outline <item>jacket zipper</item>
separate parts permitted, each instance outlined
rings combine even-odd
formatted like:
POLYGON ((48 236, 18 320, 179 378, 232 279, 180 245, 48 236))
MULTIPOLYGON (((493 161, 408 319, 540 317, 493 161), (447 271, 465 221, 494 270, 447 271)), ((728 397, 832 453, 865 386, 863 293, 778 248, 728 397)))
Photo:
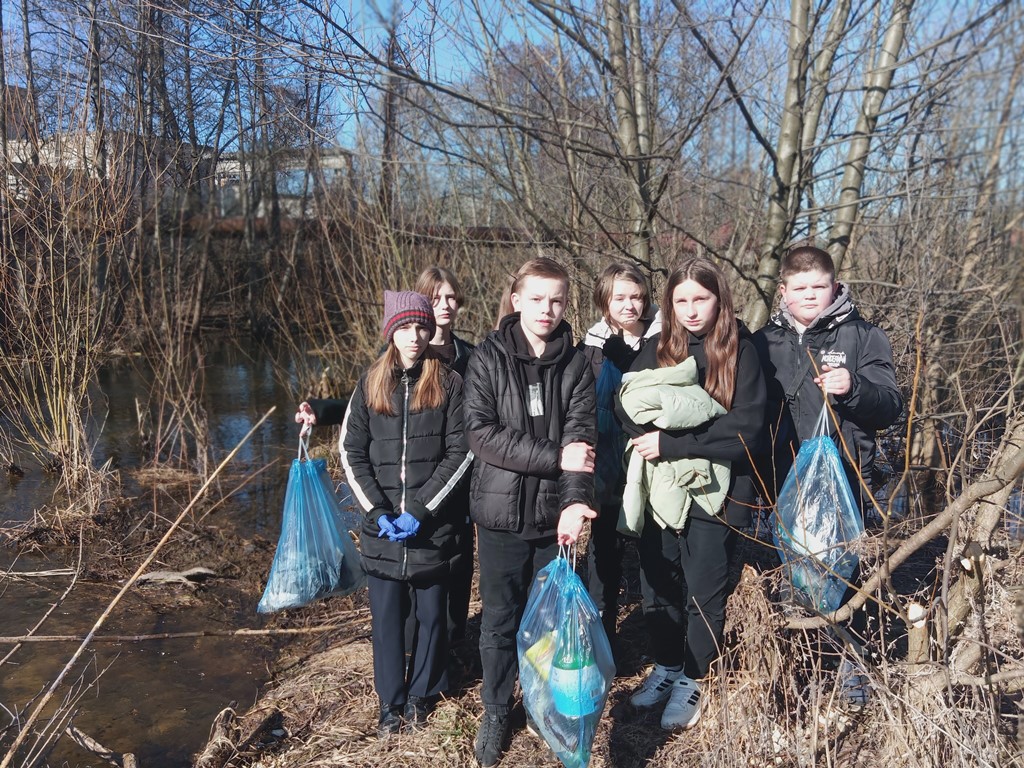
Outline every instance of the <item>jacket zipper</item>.
MULTIPOLYGON (((404 390, 403 401, 402 444, 401 469, 400 470, 401 492, 400 512, 404 514, 406 506, 406 470, 409 403, 409 377, 407 372, 403 372, 402 381, 404 390)), ((407 545, 403 539, 402 546, 402 554, 401 573, 403 580, 407 575, 407 545)))

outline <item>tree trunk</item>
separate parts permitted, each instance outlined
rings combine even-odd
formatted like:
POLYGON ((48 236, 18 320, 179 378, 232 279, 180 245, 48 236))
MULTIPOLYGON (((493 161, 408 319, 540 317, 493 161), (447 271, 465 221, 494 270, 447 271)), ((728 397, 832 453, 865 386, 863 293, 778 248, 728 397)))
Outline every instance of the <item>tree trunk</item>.
MULTIPOLYGON (((646 98, 640 51, 628 49, 623 20, 623 10, 620 0, 604 0, 606 29, 618 139, 621 147, 623 168, 630 185, 630 230, 629 253, 644 264, 649 264, 650 250, 648 161, 641 144, 641 124, 647 132, 646 120, 640 113, 646 114, 647 104, 640 106, 638 100, 646 98), (641 82, 631 82, 631 75, 641 75, 641 82)), ((633 7, 638 0, 626 0, 630 5, 626 12, 639 18, 639 9, 633 7)), ((639 44, 639 30, 632 30, 634 44, 639 44)), ((645 138, 649 141, 649 133, 645 138)))
POLYGON ((775 290, 781 253, 790 235, 792 223, 799 198, 799 190, 796 186, 796 169, 804 132, 803 113, 808 63, 810 0, 792 0, 790 30, 788 46, 788 66, 783 110, 772 176, 765 235, 761 248, 756 284, 757 294, 747 305, 744 320, 751 329, 758 329, 767 321, 775 290))
MULTIPOLYGON (((32 28, 30 22, 28 0, 22 0, 21 7, 22 14, 23 56, 25 71, 26 97, 25 114, 28 118, 26 127, 31 150, 30 161, 33 169, 38 169, 40 162, 40 121, 35 83, 34 62, 32 46, 32 28)), ((34 189, 37 182, 34 178, 31 185, 34 189)))
POLYGON ((865 78, 865 94, 848 152, 841 184, 840 198, 829 242, 828 249, 836 265, 837 270, 841 269, 847 253, 851 235, 860 207, 863 179, 868 153, 884 100, 889 91, 903 45, 913 0, 901 0, 894 7, 878 59, 865 78))

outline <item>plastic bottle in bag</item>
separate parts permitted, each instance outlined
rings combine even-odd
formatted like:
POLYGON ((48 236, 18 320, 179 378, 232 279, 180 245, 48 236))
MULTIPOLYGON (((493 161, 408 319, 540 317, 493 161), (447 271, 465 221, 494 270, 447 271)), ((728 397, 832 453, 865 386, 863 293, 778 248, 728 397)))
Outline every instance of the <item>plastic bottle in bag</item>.
POLYGON ((566 643, 555 656, 552 663, 549 682, 555 709, 564 716, 578 718, 595 712, 603 702, 605 681, 588 645, 581 643, 566 643))

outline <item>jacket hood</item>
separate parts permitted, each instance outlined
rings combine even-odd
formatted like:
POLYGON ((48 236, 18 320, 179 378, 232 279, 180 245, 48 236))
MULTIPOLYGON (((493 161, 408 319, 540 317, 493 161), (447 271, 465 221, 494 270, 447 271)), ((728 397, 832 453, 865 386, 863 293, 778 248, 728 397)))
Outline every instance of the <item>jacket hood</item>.
MULTIPOLYGON (((853 320, 861 318, 852 300, 850 289, 846 284, 839 283, 839 289, 833 302, 820 313, 807 327, 807 331, 824 329, 834 327, 853 320)), ((798 326, 787 305, 783 301, 779 308, 771 317, 772 323, 786 329, 797 331, 798 326)))
POLYGON ((547 339, 544 353, 538 358, 534 356, 522 329, 520 313, 515 312, 503 318, 496 333, 498 340, 509 355, 530 363, 540 365, 551 365, 559 362, 574 351, 572 343, 572 331, 570 325, 563 319, 547 339))
MULTIPOLYGON (((592 347, 603 348, 605 341, 617 332, 612 329, 606 320, 603 318, 592 326, 587 332, 584 339, 584 345, 592 347)), ((648 325, 641 338, 648 339, 661 332, 661 325, 660 310, 657 310, 653 318, 647 321, 648 325)))

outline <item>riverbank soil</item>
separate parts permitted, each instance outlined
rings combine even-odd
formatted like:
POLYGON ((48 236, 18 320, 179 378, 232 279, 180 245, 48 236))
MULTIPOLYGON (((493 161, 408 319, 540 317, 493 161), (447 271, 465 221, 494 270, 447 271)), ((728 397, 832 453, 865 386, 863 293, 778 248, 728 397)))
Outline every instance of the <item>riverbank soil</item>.
MULTIPOLYGON (((908 671, 896 660, 877 658, 863 666, 872 698, 862 710, 842 704, 834 660, 822 654, 821 630, 795 632, 782 627, 792 611, 768 600, 780 587, 774 554, 756 539, 742 543, 734 591, 730 599, 723 660, 704 683, 702 723, 685 733, 669 733, 660 729, 660 708, 636 712, 627 700, 651 668, 640 605, 635 549, 627 547, 626 579, 619 616, 618 673, 596 739, 590 765, 599 768, 646 766, 729 766, 798 765, 873 766, 934 765, 935 750, 945 755, 944 766, 1012 764, 1003 762, 1012 751, 1019 695, 979 691, 970 687, 938 693, 923 702, 907 694, 908 671), (968 736, 995 711, 1007 718, 995 728, 1004 743, 980 747, 968 736)), ((424 730, 380 740, 375 733, 379 706, 373 688, 369 614, 358 596, 325 602, 302 620, 344 626, 288 643, 272 683, 254 707, 233 725, 234 744, 202 768, 291 768, 298 765, 448 767, 474 765, 473 742, 482 712, 479 700, 480 667, 477 649, 480 605, 474 591, 469 635, 456 652, 452 690, 439 704, 424 730), (268 721, 277 724, 272 738, 252 738, 268 721)), ((544 743, 526 732, 522 707, 516 707, 511 742, 501 765, 552 768, 561 765, 544 743)), ((989 624, 1007 654, 1021 659, 1016 624, 1000 619, 989 624)), ((937 549, 924 552, 902 588, 915 589, 933 573, 937 549)), ((888 622, 884 652, 897 656, 904 643, 902 624, 888 622)), ((286 612, 275 620, 285 627, 297 620, 286 612)), ((1017 579, 1024 579, 1024 570, 1016 557, 1017 579)))

